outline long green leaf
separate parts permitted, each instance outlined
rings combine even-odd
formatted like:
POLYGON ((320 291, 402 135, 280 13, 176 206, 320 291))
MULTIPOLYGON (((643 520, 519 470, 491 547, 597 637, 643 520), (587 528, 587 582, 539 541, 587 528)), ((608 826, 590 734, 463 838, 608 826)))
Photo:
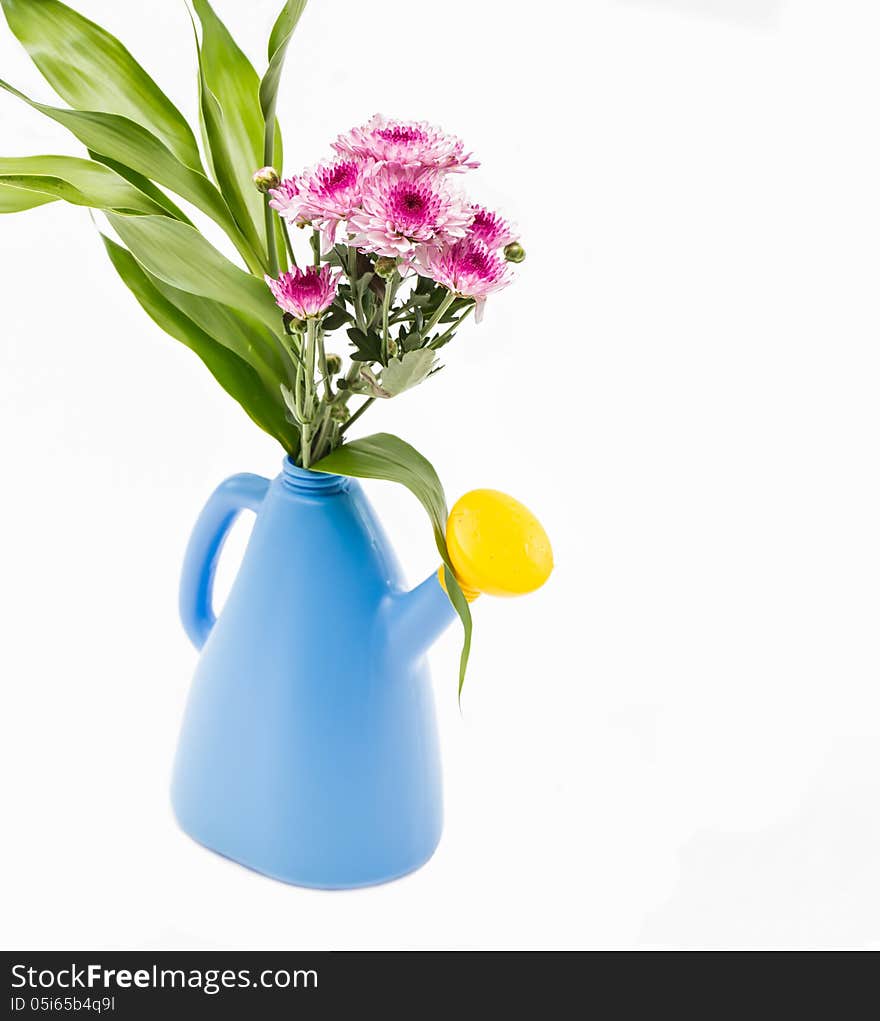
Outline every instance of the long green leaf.
POLYGON ((437 547, 445 566, 445 578, 449 597, 462 622, 464 635, 459 674, 459 695, 463 686, 471 647, 472 621, 469 605, 455 577, 445 540, 445 532, 448 513, 444 490, 435 470, 428 460, 409 444, 393 434, 379 433, 344 444, 312 466, 313 470, 353 477, 387 480, 402 484, 413 493, 425 509, 431 522, 437 547))
POLYGON ((140 125, 119 115, 96 112, 69 110, 53 107, 34 101, 1 79, 1 87, 51 119, 63 125, 89 149, 101 154, 170 189, 208 214, 227 232, 254 272, 261 272, 261 263, 242 235, 220 192, 203 174, 184 165, 161 141, 140 125))
MULTIPOLYGON (((286 409, 279 383, 280 366, 275 359, 276 341, 271 331, 251 317, 222 302, 175 287, 141 267, 141 271, 147 276, 152 287, 183 314, 217 342, 250 365, 261 379, 265 393, 281 419, 286 422, 286 409)), ((298 446, 298 433, 288 424, 291 440, 287 447, 298 446)))
POLYGON ((188 224, 192 223, 188 216, 156 185, 146 177, 121 163, 91 149, 87 151, 92 160, 109 168, 151 199, 171 216, 188 224))
POLYGON ((94 208, 129 210, 142 213, 163 214, 165 210, 107 167, 88 160, 71 157, 50 155, 18 158, 0 158, 0 183, 44 195, 52 199, 62 199, 70 203, 94 208))
POLYGON ((15 187, 0 181, 0 215, 4 214, 21 212, 47 204, 57 200, 57 197, 15 187))
MULTIPOLYGON (((250 62, 207 0, 191 0, 202 27, 202 41, 199 49, 200 71, 202 80, 200 109, 203 130, 215 177, 245 233, 249 232, 241 218, 247 217, 250 228, 256 230, 262 245, 266 244, 262 197, 251 182, 254 172, 263 165, 264 121, 259 99, 260 79, 250 62), (206 93, 213 97, 214 103, 205 103, 206 93)), ((280 135, 276 135, 276 145, 280 147, 280 135)))
POLYGON ((268 393, 280 407, 284 406, 279 377, 281 369, 274 357, 265 355, 276 351, 276 341, 273 335, 267 328, 252 317, 221 302, 174 287, 158 277, 150 275, 154 286, 176 305, 179 309, 219 342, 242 358, 258 372, 268 393))
MULTIPOLYGON (((259 100, 264 122, 264 128, 262 164, 274 166, 281 173, 282 167, 281 138, 276 119, 277 96, 288 45, 308 0, 287 0, 273 26, 268 45, 268 68, 259 86, 259 100)), ((274 212, 270 208, 268 195, 263 195, 265 230, 270 246, 274 235, 279 264, 283 269, 287 264, 287 253, 281 233, 275 230, 274 212)))
POLYGON ((307 0, 287 0, 274 25, 269 39, 268 50, 269 66, 259 86, 259 95, 264 121, 271 128, 274 124, 278 90, 288 46, 302 14, 307 4, 307 0))
POLYGON ((275 377, 279 386, 286 378, 280 352, 272 340, 281 331, 281 314, 264 282, 237 267, 218 251, 194 228, 166 217, 154 216, 128 216, 108 213, 108 220, 136 259, 147 271, 176 288, 226 304, 254 318, 265 328, 269 341, 259 344, 258 349, 264 372, 275 377))
MULTIPOLYGON (((206 72, 207 58, 196 34, 196 46, 198 66, 200 122, 214 177, 239 227, 254 251, 259 252, 265 269, 269 268, 268 260, 263 260, 265 242, 250 207, 255 205, 257 218, 262 212, 262 199, 251 179, 256 166, 240 149, 241 141, 234 138, 234 120, 225 116, 224 110, 211 88, 206 72)), ((256 99, 253 104, 256 110, 256 99)))
POLYGON ((258 426, 280 441, 287 450, 295 452, 295 443, 291 443, 291 426, 286 421, 283 411, 268 396, 259 377, 250 365, 232 351, 218 342, 178 308, 168 297, 159 290, 154 279, 143 269, 129 252, 111 240, 102 236, 108 255, 117 272, 150 317, 166 332, 192 350, 204 363, 218 382, 243 408, 258 426))
POLYGON ((57 0, 0 0, 10 27, 50 85, 73 109, 118 114, 142 124, 161 140, 178 159, 193 169, 201 169, 201 162, 195 138, 184 117, 123 45, 112 35, 57 0))

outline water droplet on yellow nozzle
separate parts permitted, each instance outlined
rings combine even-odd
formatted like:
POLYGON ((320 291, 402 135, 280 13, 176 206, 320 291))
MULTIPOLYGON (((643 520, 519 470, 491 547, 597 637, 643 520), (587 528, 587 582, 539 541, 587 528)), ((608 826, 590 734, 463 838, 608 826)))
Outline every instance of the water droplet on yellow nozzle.
POLYGON ((514 596, 528 593, 540 587, 548 578, 553 568, 553 556, 550 541, 540 522, 524 505, 507 494, 492 489, 477 489, 462 496, 452 509, 447 524, 446 539, 451 561, 463 587, 496 596, 514 596))

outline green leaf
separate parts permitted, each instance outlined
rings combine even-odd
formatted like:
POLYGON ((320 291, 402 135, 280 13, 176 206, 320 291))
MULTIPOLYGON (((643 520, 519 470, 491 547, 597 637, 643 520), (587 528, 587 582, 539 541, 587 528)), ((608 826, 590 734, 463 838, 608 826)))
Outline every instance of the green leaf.
POLYGON ((259 376, 249 364, 210 335, 188 316, 156 286, 157 281, 145 271, 127 250, 102 235, 108 255, 119 275, 132 292, 144 310, 165 332, 191 349, 204 363, 217 381, 243 408, 258 426, 281 442, 289 452, 296 453, 296 437, 277 401, 273 401, 267 393, 259 376))
POLYGON ((92 150, 88 150, 89 157, 94 161, 110 168, 119 176, 128 181, 136 188, 151 199, 171 216, 185 223, 192 224, 188 216, 155 184, 143 175, 120 163, 92 150))
POLYGON ((284 366, 277 345, 273 342, 282 325, 282 316, 264 282, 239 268, 216 249, 195 228, 166 217, 156 216, 126 216, 112 213, 107 213, 109 221, 131 253, 147 271, 175 288, 231 306, 258 321, 264 328, 270 340, 255 347, 263 367, 262 373, 276 376, 278 383, 285 378, 284 366))
POLYGON ((400 332, 398 336, 398 343, 401 349, 405 352, 415 351, 420 349, 422 341, 417 320, 408 331, 404 327, 400 332))
POLYGON ((161 141, 140 125, 119 115, 96 112, 68 110, 49 106, 32 100, 1 79, 0 87, 71 131, 87 148, 101 154, 166 187, 191 202, 214 219, 227 232, 254 272, 261 272, 260 262, 243 237, 220 192, 203 174, 184 165, 161 141))
POLYGON ((140 123, 160 139, 177 158, 191 168, 202 169, 196 139, 184 117, 121 43, 112 35, 57 0, 2 0, 2 6, 11 29, 54 90, 74 109, 117 114, 140 123))
MULTIPOLYGON (((277 18, 270 35, 268 50, 269 66, 259 86, 259 100, 264 123, 264 134, 262 158, 263 165, 273 165, 281 174, 282 168, 281 135, 276 120, 277 94, 288 45, 306 4, 306 0, 288 0, 277 18)), ((278 261, 282 268, 287 266, 288 257, 282 233, 275 228, 274 212, 269 205, 269 195, 263 196, 265 229, 270 242, 274 234, 278 261)))
POLYGON ((261 211, 262 197, 253 184, 251 176, 255 167, 243 176, 236 165, 241 159, 241 153, 232 148, 232 133, 217 98, 211 90, 206 79, 203 51, 196 41, 199 72, 199 102, 201 122, 214 176, 236 222, 254 252, 258 252, 264 270, 269 268, 268 263, 263 257, 265 243, 260 235, 248 205, 249 200, 253 195, 258 199, 257 208, 261 211))
POLYGON ((322 328, 326 333, 331 332, 349 323, 354 322, 354 318, 346 309, 338 307, 335 303, 326 317, 322 320, 322 328))
POLYGON ((409 444, 392 434, 378 433, 343 445, 312 466, 313 470, 352 477, 386 480, 402 484, 414 494, 428 514, 434 533, 435 541, 445 567, 445 578, 449 597, 462 622, 464 635, 459 674, 459 696, 463 687, 471 645, 472 621, 469 606, 454 575, 445 540, 445 534, 448 512, 444 491, 437 473, 429 461, 409 444))
POLYGON ((219 342, 242 358, 258 372, 272 398, 280 404, 282 400, 278 384, 284 372, 274 355, 277 347, 274 334, 252 317, 223 303, 174 287, 158 277, 151 276, 154 286, 180 309, 185 314, 219 342), (271 353, 267 359, 266 352, 271 353))
MULTIPOLYGON (((379 380, 369 366, 365 365, 361 365, 358 374, 358 379, 361 384, 372 397, 380 399, 390 399, 393 395, 391 392, 383 388, 379 380)), ((360 359, 354 358, 353 361, 360 361, 360 359)))
POLYGON ((70 203, 94 208, 128 210, 141 213, 164 214, 163 208, 107 167, 89 160, 63 156, 35 156, 20 158, 0 158, 0 183, 44 195, 50 199, 62 199, 70 203))
POLYGON ((388 433, 378 433, 367 437, 351 441, 338 448, 315 465, 316 470, 356 477, 387 480, 405 485, 420 501, 430 517, 438 544, 442 544, 441 553, 445 555, 445 530, 448 517, 448 509, 442 484, 431 463, 413 447, 398 437, 388 433))
POLYGON ((307 0, 287 0, 278 17, 271 32, 268 47, 269 66, 259 86, 259 98, 264 119, 267 126, 271 128, 274 124, 278 90, 288 46, 302 14, 306 6, 307 0))
MULTIPOLYGON (((200 109, 203 129, 214 175, 244 233, 250 237, 255 234, 263 248, 266 244, 263 197, 253 184, 252 176, 265 162, 263 153, 265 124, 259 97, 260 79, 250 62, 207 0, 191 0, 202 27, 202 41, 199 47, 200 83, 200 109)), ((280 132, 275 139, 280 164, 280 132)))
POLYGON ((420 349, 404 353, 401 358, 392 359, 381 374, 381 385, 391 396, 395 396, 423 382, 432 371, 435 361, 435 353, 429 349, 420 349))
POLYGON ((29 190, 25 190, 12 186, 0 181, 0 215, 8 213, 15 213, 38 207, 57 200, 55 197, 29 190))
POLYGON ((382 344, 380 336, 372 330, 366 334, 357 327, 351 327, 346 332, 356 350, 351 355, 353 361, 373 362, 381 360, 382 344))

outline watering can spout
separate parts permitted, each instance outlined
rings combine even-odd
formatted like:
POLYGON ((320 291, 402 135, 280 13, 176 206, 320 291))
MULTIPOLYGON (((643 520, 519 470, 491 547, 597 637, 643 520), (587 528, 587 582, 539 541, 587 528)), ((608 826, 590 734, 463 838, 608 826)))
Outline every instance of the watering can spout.
MULTIPOLYGON (((446 539, 450 560, 463 593, 470 603, 482 593, 498 596, 514 596, 529 593, 544 584, 553 569, 553 555, 549 538, 538 520, 525 506, 506 494, 495 490, 482 489, 468 492, 454 505, 447 522, 446 539)), ((397 648, 402 644, 410 655, 422 656, 454 618, 455 612, 445 591, 445 567, 438 570, 410 592, 392 597, 388 610, 397 648)))
POLYGON ((436 573, 432 574, 411 591, 394 596, 385 608, 386 620, 393 634, 392 647, 397 655, 402 654, 414 659, 424 654, 455 618, 455 611, 443 588, 436 573))

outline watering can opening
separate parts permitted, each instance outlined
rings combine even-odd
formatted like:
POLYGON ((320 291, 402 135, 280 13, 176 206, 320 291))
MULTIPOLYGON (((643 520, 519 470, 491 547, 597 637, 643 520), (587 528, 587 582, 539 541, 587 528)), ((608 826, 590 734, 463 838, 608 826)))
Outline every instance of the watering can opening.
POLYGON ((281 477, 282 485, 290 492, 309 494, 328 494, 343 492, 351 487, 351 479, 338 475, 315 471, 296 465, 289 456, 285 456, 282 465, 282 473, 281 477))

